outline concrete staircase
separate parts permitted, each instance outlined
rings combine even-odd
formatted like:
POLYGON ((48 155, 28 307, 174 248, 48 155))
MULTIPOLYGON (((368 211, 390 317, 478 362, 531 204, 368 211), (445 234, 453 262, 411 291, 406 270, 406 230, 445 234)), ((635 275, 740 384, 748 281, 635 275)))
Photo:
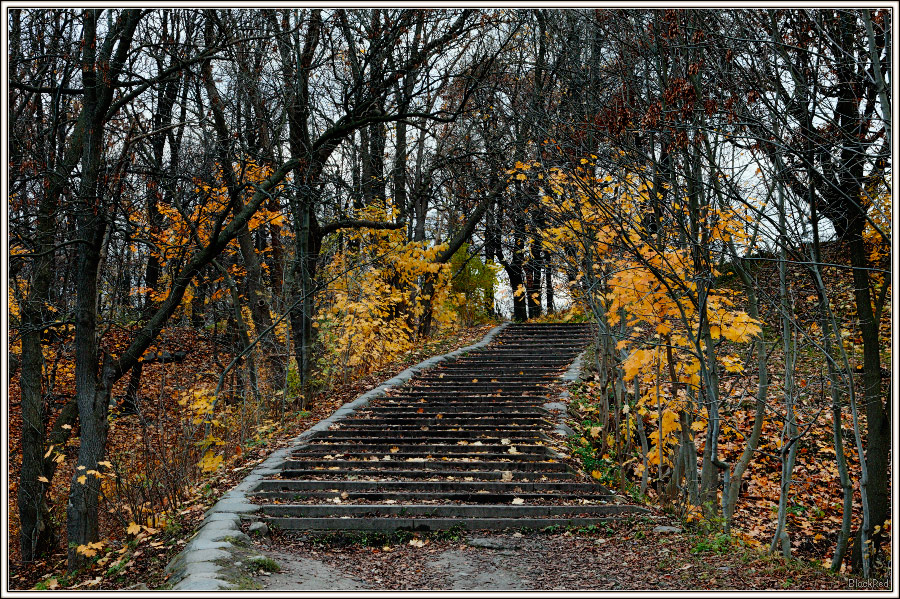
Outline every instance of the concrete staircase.
POLYGON ((283 530, 354 530, 358 531, 439 530, 460 526, 471 530, 599 524, 636 508, 618 503, 604 488, 575 473, 550 446, 556 418, 544 406, 553 400, 553 384, 595 335, 592 326, 581 324, 518 324, 507 327, 487 347, 421 373, 353 415, 316 434, 284 463, 280 475, 262 480, 253 493, 253 502, 261 504, 260 518, 283 530))

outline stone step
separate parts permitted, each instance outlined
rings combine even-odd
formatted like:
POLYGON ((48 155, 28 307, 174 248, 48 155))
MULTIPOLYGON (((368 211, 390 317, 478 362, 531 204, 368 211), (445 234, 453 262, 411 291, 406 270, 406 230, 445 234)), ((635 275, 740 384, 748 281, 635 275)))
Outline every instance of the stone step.
MULTIPOLYGON (((436 461, 453 464, 460 462, 465 463, 472 463, 488 461, 501 461, 509 459, 515 459, 515 463, 523 462, 546 463, 559 462, 559 457, 546 451, 542 452, 519 452, 513 455, 507 451, 481 452, 471 452, 466 453, 454 452, 422 451, 399 452, 381 451, 344 451, 337 452, 305 452, 292 454, 292 459, 299 460, 318 458, 325 460, 344 460, 356 462, 375 462, 370 458, 377 457, 381 462, 406 463, 408 459, 424 458, 430 461, 436 461), (328 458, 323 456, 333 456, 328 458)), ((518 452, 518 446, 506 446, 515 448, 518 452)))
POLYGON ((431 377, 438 377, 442 373, 445 377, 456 376, 464 377, 475 372, 484 377, 496 377, 500 376, 517 377, 542 377, 552 382, 562 372, 561 368, 550 366, 539 367, 535 366, 527 369, 513 363, 508 365, 498 365, 491 367, 486 366, 477 368, 467 364, 453 365, 447 365, 426 376, 431 377))
POLYGON ((417 376, 412 380, 419 384, 433 384, 448 385, 471 382, 472 378, 477 378, 486 383, 509 383, 522 384, 545 385, 557 382, 557 377, 553 375, 513 374, 493 374, 483 375, 479 379, 479 375, 466 373, 452 374, 436 373, 425 376, 417 376))
POLYGON ((428 424, 432 423, 455 424, 465 424, 469 422, 509 424, 513 422, 522 423, 529 422, 538 423, 548 415, 546 414, 532 414, 521 412, 481 412, 473 413, 446 411, 437 410, 430 413, 423 412, 419 414, 415 409, 398 413, 387 413, 362 414, 356 419, 347 419, 347 422, 359 422, 370 423, 374 421, 388 425, 395 424, 428 424))
POLYGON ((430 390, 424 389, 416 390, 409 388, 403 388, 386 397, 390 399, 411 399, 415 400, 422 399, 468 399, 489 401, 493 398, 503 401, 507 401, 511 398, 518 398, 523 401, 541 401, 545 403, 549 396, 532 392, 527 394, 516 390, 496 390, 489 393, 481 392, 472 392, 445 390, 430 390))
POLYGON ((374 426, 384 427, 392 429, 401 428, 439 427, 443 429, 454 428, 465 426, 470 429, 504 427, 531 425, 541 425, 543 417, 513 416, 502 418, 485 417, 469 419, 457 418, 450 416, 442 418, 430 417, 418 414, 419 418, 402 418, 398 417, 384 418, 379 417, 346 419, 340 422, 340 426, 343 430, 362 427, 369 429, 374 426))
POLYGON ((461 491, 433 492, 401 491, 361 491, 319 490, 298 490, 294 491, 270 491, 254 493, 256 499, 279 504, 313 502, 332 502, 336 498, 345 503, 362 502, 406 501, 427 502, 458 502, 488 504, 510 504, 512 500, 517 497, 527 502, 547 502, 553 504, 573 502, 580 504, 585 501, 596 503, 614 501, 615 497, 611 495, 598 495, 586 493, 533 493, 529 492, 493 493, 486 491, 469 492, 461 491))
POLYGON ((483 391, 488 394, 503 390, 525 393, 533 392, 540 393, 548 387, 539 383, 487 381, 474 377, 467 381, 459 381, 446 384, 433 381, 417 381, 405 388, 414 393, 418 391, 426 391, 447 390, 467 393, 483 391))
POLYGON ((253 492, 297 492, 309 490, 361 492, 385 491, 402 492, 466 492, 477 493, 481 491, 500 494, 533 493, 552 494, 566 493, 575 494, 594 494, 598 496, 610 496, 609 492, 601 485, 591 482, 529 481, 524 480, 510 481, 467 481, 463 480, 451 481, 385 481, 339 480, 263 479, 253 492))
POLYGON ((468 530, 539 529, 550 527, 576 527, 599 526, 615 521, 618 517, 558 518, 446 518, 439 517, 421 518, 398 517, 394 518, 311 518, 269 517, 266 522, 281 530, 298 530, 318 531, 341 530, 389 532, 401 530, 426 532, 462 528, 468 530))
POLYGON ((478 353, 476 358, 479 363, 483 363, 485 358, 490 358, 494 357, 503 359, 510 363, 520 358, 537 360, 540 359, 553 359, 563 361, 568 360, 580 353, 580 348, 573 348, 570 350, 552 350, 554 349, 542 350, 538 349, 525 351, 513 349, 505 350, 500 349, 494 350, 485 350, 478 353))
POLYGON ((275 517, 320 518, 340 518, 344 516, 363 518, 392 517, 390 516, 465 518, 504 518, 551 517, 566 516, 576 518, 617 515, 629 511, 630 506, 609 504, 557 505, 509 505, 487 504, 462 505, 456 504, 342 504, 330 503, 321 505, 299 504, 272 504, 263 506, 262 514, 275 517))
POLYGON ((474 357, 478 357, 486 353, 498 353, 518 351, 528 353, 537 353, 544 348, 547 352, 566 353, 574 351, 578 353, 585 343, 579 340, 565 340, 561 339, 554 341, 545 342, 537 339, 524 339, 512 340, 508 339, 506 340, 500 340, 496 343, 490 346, 473 353, 462 355, 457 359, 470 359, 474 357))
POLYGON ((511 339, 535 339, 540 341, 556 339, 564 339, 593 338, 596 334, 596 329, 585 328, 580 330, 544 328, 542 329, 520 329, 518 330, 508 329, 495 338, 495 342, 499 342, 511 339))
MULTIPOLYGON (((408 443, 419 442, 434 442, 438 440, 456 442, 461 440, 472 441, 480 440, 484 442, 494 439, 498 441, 503 438, 509 438, 514 442, 522 440, 545 441, 550 439, 544 432, 525 429, 527 430, 495 431, 469 431, 465 430, 453 431, 423 431, 419 430, 404 435, 401 440, 408 443)), ((309 439, 309 443, 348 442, 357 442, 388 443, 401 441, 396 436, 360 435, 358 431, 337 429, 339 430, 322 431, 309 439)))
POLYGON ((464 401, 483 403, 487 405, 515 402, 526 405, 546 403, 550 393, 523 393, 516 391, 506 391, 486 393, 475 392, 471 393, 456 392, 445 390, 421 390, 417 391, 402 389, 386 396, 376 405, 389 405, 404 402, 409 403, 446 400, 451 402, 464 401))
MULTIPOLYGON (((322 459, 301 459, 295 458, 286 460, 283 467, 285 471, 296 470, 308 470, 327 471, 331 469, 348 469, 359 468, 369 470, 395 470, 406 467, 412 470, 431 470, 443 472, 450 472, 474 470, 507 470, 519 472, 566 472, 570 469, 565 463, 544 461, 532 462, 522 460, 506 461, 496 461, 476 460, 468 461, 444 460, 439 457, 406 459, 402 461, 393 457, 389 460, 383 459, 376 460, 322 459)), ((513 459, 517 456, 505 456, 513 459)))
POLYGON ((516 364, 518 359, 522 359, 525 363, 532 362, 539 365, 541 359, 553 359, 560 362, 571 359, 570 357, 577 354, 581 351, 577 347, 569 350, 551 351, 544 351, 533 349, 527 350, 519 350, 512 348, 507 350, 499 349, 484 350, 458 359, 454 364, 468 364, 475 368, 483 365, 492 366, 491 361, 486 358, 496 358, 503 361, 508 365, 516 364))
POLYGON ((487 405, 480 403, 473 402, 466 406, 442 405, 436 405, 428 403, 410 403, 404 406, 386 405, 368 408, 367 413, 379 415, 416 415, 420 414, 433 415, 439 414, 459 416, 508 415, 523 415, 541 417, 547 417, 549 412, 542 408, 532 406, 508 405, 487 405))
POLYGON ((547 327, 543 326, 539 328, 517 328, 509 327, 494 339, 497 341, 501 341, 505 339, 532 338, 545 339, 562 338, 569 339, 583 337, 593 337, 598 329, 589 327, 579 328, 547 327))
MULTIPOLYGON (((287 469, 282 470, 282 476, 288 478, 297 478, 313 476, 325 477, 329 479, 338 479, 350 476, 367 476, 379 479, 420 479, 424 478, 454 480, 463 480, 467 478, 482 480, 502 480, 505 472, 511 473, 511 480, 533 480, 554 481, 573 480, 577 477, 570 472, 524 471, 513 468, 509 465, 503 470, 485 470, 481 471, 471 470, 402 469, 403 466, 413 464, 410 462, 394 463, 398 470, 382 470, 375 468, 362 468, 330 470, 300 469, 287 469)), ((368 464, 363 461, 360 466, 368 464)))
POLYGON ((399 442, 395 445, 385 444, 351 444, 311 445, 291 454, 296 456, 301 451, 304 455, 319 454, 359 454, 368 453, 377 455, 381 453, 391 454, 391 450, 397 450, 391 455, 401 455, 408 453, 442 455, 472 453, 476 451, 482 451, 486 453, 508 453, 508 447, 514 447, 522 454, 550 455, 549 448, 542 445, 533 445, 516 443, 506 444, 489 444, 473 445, 468 443, 464 444, 412 444, 399 442))
MULTIPOLYGON (((361 436, 365 433, 374 433, 385 432, 397 435, 401 434, 405 435, 418 432, 433 432, 450 433, 463 432, 460 424, 426 424, 422 425, 414 424, 406 425, 396 424, 388 426, 383 424, 367 425, 357 423, 353 425, 331 430, 338 431, 353 432, 355 436, 361 436)), ((504 424, 495 423, 482 425, 466 424, 464 429, 474 432, 489 432, 500 433, 503 437, 518 430, 526 430, 534 427, 534 423, 528 423, 524 425, 516 423, 504 424)))
POLYGON ((401 400, 392 400, 382 402, 380 407, 400 409, 417 409, 423 406, 427 411, 445 409, 462 411, 467 410, 530 410, 542 413, 546 411, 543 407, 547 402, 548 398, 533 398, 527 402, 515 397, 507 398, 486 398, 482 400, 475 398, 405 398, 401 400))
POLYGON ((530 390, 513 389, 500 387, 496 389, 484 390, 463 390, 446 387, 432 386, 434 387, 405 387, 397 389, 386 395, 376 403, 370 404, 371 407, 382 406, 388 406, 401 402, 416 402, 425 403, 420 400, 442 400, 454 401, 465 400, 489 404, 515 401, 525 405, 537 402, 546 402, 549 396, 556 395, 551 388, 534 388, 530 390))

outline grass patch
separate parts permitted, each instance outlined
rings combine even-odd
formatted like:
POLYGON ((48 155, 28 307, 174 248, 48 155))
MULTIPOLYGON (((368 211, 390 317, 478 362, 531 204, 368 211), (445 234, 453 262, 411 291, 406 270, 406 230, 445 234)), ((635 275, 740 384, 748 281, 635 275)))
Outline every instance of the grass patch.
POLYGON ((282 568, 275 560, 264 556, 250 558, 249 562, 254 569, 272 573, 280 572, 282 568))

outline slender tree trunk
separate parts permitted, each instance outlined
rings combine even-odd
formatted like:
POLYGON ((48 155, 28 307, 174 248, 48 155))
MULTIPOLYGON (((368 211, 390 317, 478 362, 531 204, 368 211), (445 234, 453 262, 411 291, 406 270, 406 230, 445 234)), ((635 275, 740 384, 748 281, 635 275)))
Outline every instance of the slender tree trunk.
MULTIPOLYGON (((731 522, 737 503, 744 474, 750 463, 757 449, 762 430, 766 410, 767 394, 769 385, 768 376, 766 344, 762 330, 755 342, 757 357, 757 368, 758 378, 753 428, 741 455, 735 463, 730 476, 731 486, 724 514, 726 529, 726 533, 730 528, 731 522)), ((743 280, 748 301, 748 311, 750 316, 757 321, 760 319, 755 285, 744 267, 738 266, 739 273, 743 280)))
POLYGON ((794 400, 795 387, 794 383, 795 347, 792 323, 793 308, 790 301, 789 288, 787 277, 787 241, 784 193, 779 183, 779 232, 780 240, 779 273, 782 328, 782 339, 784 355, 784 382, 785 420, 782 435, 784 444, 781 450, 781 483, 775 532, 770 547, 770 552, 775 552, 780 545, 784 558, 790 557, 790 543, 786 528, 786 523, 792 475, 799 443, 794 400))
POLYGON ((109 405, 110 387, 100 373, 98 331, 97 327, 98 271, 101 260, 101 248, 107 224, 106 215, 100 204, 99 174, 102 158, 103 128, 99 113, 101 109, 89 95, 84 104, 91 124, 86 133, 82 167, 82 178, 77 201, 78 248, 75 320, 75 375, 76 399, 81 427, 80 443, 76 467, 71 484, 67 509, 67 528, 69 545, 68 564, 70 572, 85 563, 85 558, 76 551, 77 547, 98 539, 98 521, 99 477, 86 475, 87 470, 98 470, 98 464, 103 458, 108 430, 107 416, 109 405))
POLYGON ((290 323, 292 328, 293 344, 303 396, 300 409, 309 409, 311 395, 310 377, 312 365, 311 354, 312 350, 314 330, 312 326, 315 306, 314 300, 317 263, 321 240, 313 226, 312 203, 306 198, 301 209, 301 222, 296 234, 295 244, 297 244, 291 279, 293 287, 293 296, 302 298, 300 304, 291 311, 290 323))
POLYGON ((536 318, 540 316, 542 311, 541 294, 542 255, 540 233, 536 231, 530 245, 530 254, 528 262, 525 265, 525 283, 528 314, 528 318, 536 318))
POLYGON ((48 550, 54 536, 51 525, 44 517, 46 485, 39 480, 43 458, 46 448, 44 444, 44 402, 42 370, 44 360, 41 344, 41 334, 44 324, 44 303, 48 298, 53 272, 53 251, 55 223, 53 213, 57 205, 58 194, 51 189, 44 196, 40 204, 37 220, 36 247, 37 256, 32 265, 33 274, 26 298, 22 303, 20 320, 21 340, 21 369, 20 384, 22 419, 22 460, 18 493, 21 559, 27 563, 48 550))
MULTIPOLYGON (((69 570, 76 569, 85 563, 85 558, 76 551, 77 547, 98 539, 99 477, 85 474, 89 470, 99 470, 98 463, 103 459, 108 431, 107 415, 111 388, 99 375, 99 343, 96 316, 98 265, 100 261, 100 244, 105 226, 100 216, 94 214, 96 182, 95 167, 85 178, 94 180, 82 188, 82 206, 79 222, 82 242, 79 247, 77 296, 75 314, 75 369, 76 397, 81 427, 80 443, 76 468, 71 484, 67 509, 69 550, 68 555, 69 570)), ((99 152, 99 144, 91 148, 99 152)))
POLYGON ((556 310, 554 302, 554 292, 552 278, 552 269, 549 262, 549 255, 545 254, 546 258, 546 263, 544 271, 544 276, 546 288, 546 310, 547 314, 554 314, 556 310))
MULTIPOLYGON (((868 469, 867 486, 869 520, 866 535, 871 541, 873 552, 877 552, 883 535, 874 531, 876 526, 883 527, 890 514, 890 497, 888 492, 890 481, 889 461, 891 449, 890 404, 884 400, 882 390, 879 324, 875 321, 870 288, 869 268, 864 240, 860 231, 851 233, 849 240, 851 263, 853 267, 854 289, 856 305, 863 345, 863 368, 864 401, 867 427, 865 454, 868 469)), ((866 558, 863 554, 863 536, 857 532, 853 555, 853 567, 863 569, 866 558)))

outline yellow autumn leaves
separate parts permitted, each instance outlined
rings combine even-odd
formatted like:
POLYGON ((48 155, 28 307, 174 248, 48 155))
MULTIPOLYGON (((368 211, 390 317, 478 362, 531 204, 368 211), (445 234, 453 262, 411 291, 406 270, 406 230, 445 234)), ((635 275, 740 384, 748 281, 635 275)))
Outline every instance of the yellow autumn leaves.
MULTIPOLYGON (((747 247, 747 217, 742 208, 708 206, 700 210, 685 197, 687 192, 665 184, 657 190, 641 167, 620 166, 615 173, 598 173, 596 164, 586 157, 575 157, 567 167, 544 168, 539 162, 517 163, 507 172, 511 181, 528 179, 550 224, 542 232, 544 249, 577 275, 570 291, 583 303, 590 306, 615 338, 612 342, 624 383, 642 382, 634 410, 655 425, 647 464, 668 463, 669 448, 677 443, 682 426, 682 415, 700 390, 703 367, 711 367, 710 358, 726 372, 742 373, 744 365, 735 345, 750 343, 761 331, 760 324, 738 307, 737 293, 713 284, 721 274, 711 260, 699 261, 694 243, 702 243, 704 248, 747 247), (662 218, 673 224, 695 223, 702 232, 702 239, 688 239, 685 233, 664 235, 662 218)), ((688 420, 693 432, 706 427, 704 414, 694 412, 688 420)), ((614 440, 603 439, 601 427, 591 427, 587 435, 612 447, 614 440)), ((624 419, 625 435, 630 437, 633 418, 624 419)))
POLYGON ((207 387, 200 387, 183 393, 178 403, 186 409, 191 417, 192 425, 206 425, 207 430, 206 434, 197 444, 202 454, 198 466, 203 473, 209 473, 217 470, 224 464, 224 457, 215 452, 215 448, 225 445, 225 441, 212 433, 213 429, 221 424, 220 419, 215 416, 216 395, 214 391, 207 387))
MULTIPOLYGON (((105 477, 110 477, 111 473, 103 473, 96 469, 89 469, 83 465, 78 465, 76 468, 76 481, 83 485, 87 483, 89 475, 99 480, 105 477)), ((108 461, 102 461, 98 463, 98 467, 102 467, 112 471, 112 464, 108 461)), ((41 476, 37 479, 45 483, 49 483, 45 476, 41 476)), ((47 454, 48 456, 53 449, 52 445, 47 454)))
MULTIPOLYGON (((447 248, 446 244, 430 246, 425 242, 407 242, 404 230, 385 230, 381 231, 355 231, 347 234, 350 240, 358 244, 358 255, 347 252, 337 253, 329 265, 327 278, 333 281, 327 291, 331 298, 330 308, 318 322, 319 335, 330 336, 327 345, 333 353, 331 359, 363 374, 409 350, 414 346, 418 336, 417 324, 429 309, 433 323, 439 326, 451 326, 455 318, 454 308, 458 299, 451 291, 449 265, 435 262, 438 254, 447 248)), ((386 220, 385 212, 372 206, 364 216, 372 220, 386 220)))

